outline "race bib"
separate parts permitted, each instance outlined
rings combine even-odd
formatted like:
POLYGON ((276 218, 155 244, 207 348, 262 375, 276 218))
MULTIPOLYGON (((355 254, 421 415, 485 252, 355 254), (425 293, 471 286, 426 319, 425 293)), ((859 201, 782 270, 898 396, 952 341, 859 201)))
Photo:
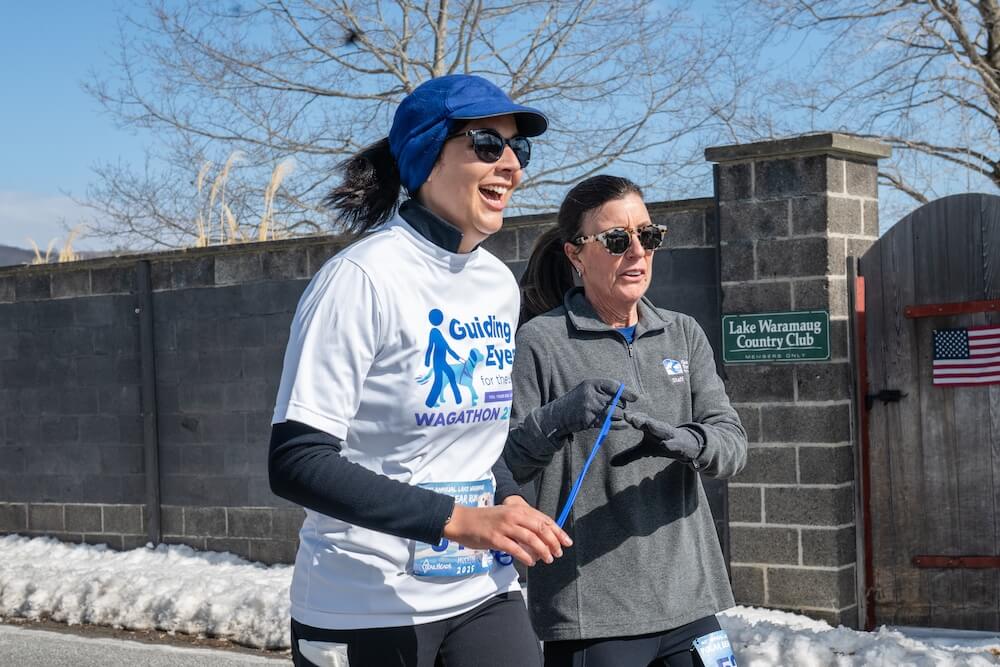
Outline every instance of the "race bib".
MULTIPOLYGON (((490 550, 482 550, 470 549, 444 538, 436 545, 416 541, 414 556, 413 573, 417 576, 456 577, 488 573, 493 565, 494 557, 490 550)), ((494 485, 491 479, 472 482, 429 482, 418 486, 440 493, 452 496, 458 504, 470 507, 487 507, 493 505, 494 485)))
POLYGON ((705 667, 737 667, 737 663, 726 632, 721 629, 698 638, 694 640, 693 647, 705 667))

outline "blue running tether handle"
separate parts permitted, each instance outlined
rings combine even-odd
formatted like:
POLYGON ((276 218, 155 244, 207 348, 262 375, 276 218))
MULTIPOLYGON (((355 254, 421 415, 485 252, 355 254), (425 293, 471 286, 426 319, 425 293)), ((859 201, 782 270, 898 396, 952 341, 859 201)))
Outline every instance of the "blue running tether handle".
POLYGON ((612 416, 625 387, 624 383, 620 383, 619 387, 609 407, 601 429, 590 454, 572 487, 568 498, 564 507, 557 520, 557 525, 562 528, 574 503, 585 476, 592 462, 600 448, 611 426, 612 416))

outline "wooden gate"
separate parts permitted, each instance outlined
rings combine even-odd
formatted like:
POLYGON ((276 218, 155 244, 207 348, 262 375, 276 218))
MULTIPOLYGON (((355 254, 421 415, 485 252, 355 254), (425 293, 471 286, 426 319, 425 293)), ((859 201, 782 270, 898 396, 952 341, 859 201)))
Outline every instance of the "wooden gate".
MULTIPOLYGON (((975 193, 944 198, 923 206, 896 224, 859 260, 855 326, 865 358, 858 359, 862 505, 866 569, 867 625, 894 624, 1000 631, 1000 384, 963 386, 933 384, 934 330, 966 330, 1000 324, 1000 197, 975 193)), ((1000 335, 994 353, 984 350, 982 355, 1000 357, 1000 335)), ((968 382, 983 381, 982 376, 971 375, 968 382)))

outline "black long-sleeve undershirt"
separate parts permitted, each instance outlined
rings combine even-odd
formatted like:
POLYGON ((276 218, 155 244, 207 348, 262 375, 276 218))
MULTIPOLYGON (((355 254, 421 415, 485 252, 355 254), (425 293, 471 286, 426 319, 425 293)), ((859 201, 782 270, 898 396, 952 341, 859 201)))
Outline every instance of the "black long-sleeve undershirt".
MULTIPOLYGON (((440 541, 445 523, 453 511, 454 499, 446 495, 394 480, 347 460, 341 455, 342 440, 300 422, 286 421, 272 426, 268 463, 269 479, 272 493, 312 510, 359 526, 405 538, 435 544, 440 541)), ((495 501, 498 505, 509 496, 518 494, 519 490, 511 472, 501 458, 492 468, 496 480, 495 501)))

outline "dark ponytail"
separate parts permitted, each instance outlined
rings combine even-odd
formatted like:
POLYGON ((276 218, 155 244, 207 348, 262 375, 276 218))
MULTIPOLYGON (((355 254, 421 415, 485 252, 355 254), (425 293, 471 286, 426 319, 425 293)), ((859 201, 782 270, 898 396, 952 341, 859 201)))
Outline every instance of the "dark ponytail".
POLYGON ((368 146, 338 165, 338 169, 343 172, 343 181, 322 200, 324 205, 338 212, 338 217, 348 232, 360 234, 386 222, 393 216, 398 202, 401 186, 401 178, 387 138, 368 146))
POLYGON ((565 244, 578 236, 585 215, 611 201, 623 198, 630 194, 643 195, 640 187, 627 178, 608 175, 598 175, 583 180, 569 191, 560 206, 556 226, 546 231, 536 240, 520 283, 522 294, 520 321, 522 325, 533 317, 562 305, 565 292, 574 286, 573 266, 563 249, 565 244))
POLYGON ((561 228, 556 226, 549 229, 536 239, 526 268, 520 280, 522 302, 519 323, 523 324, 535 316, 561 305, 564 293, 574 285, 573 267, 563 249, 564 241, 561 228))

